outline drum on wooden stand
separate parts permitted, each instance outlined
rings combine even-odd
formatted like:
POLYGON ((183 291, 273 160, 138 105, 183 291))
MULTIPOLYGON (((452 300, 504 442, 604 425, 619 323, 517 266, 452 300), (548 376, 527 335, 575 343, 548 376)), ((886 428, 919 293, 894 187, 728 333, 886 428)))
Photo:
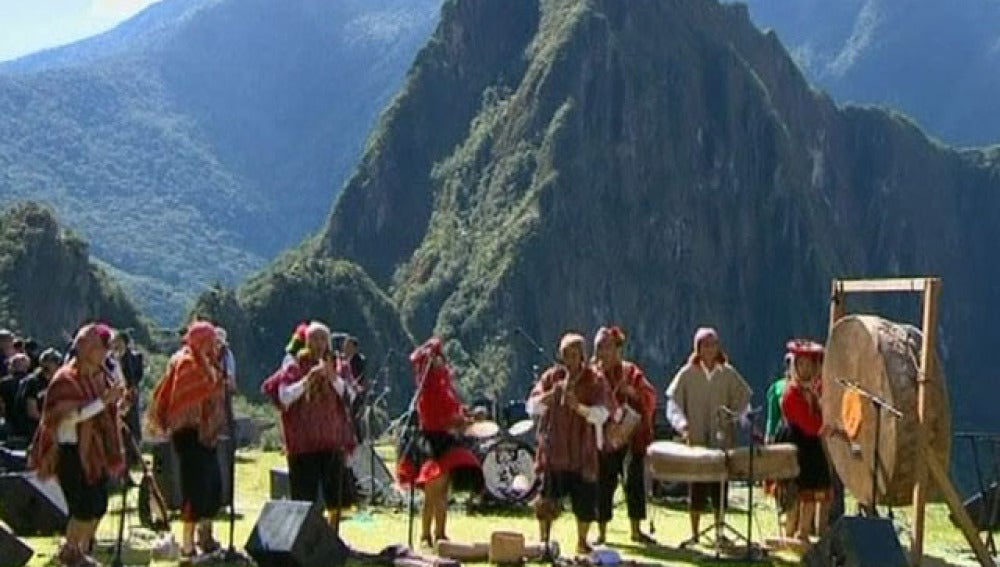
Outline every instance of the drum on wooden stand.
POLYGON ((756 482, 771 480, 784 480, 798 478, 799 470, 796 445, 780 443, 763 446, 757 446, 753 448, 753 478, 750 478, 750 466, 751 448, 745 447, 735 449, 728 451, 728 470, 730 480, 756 482))

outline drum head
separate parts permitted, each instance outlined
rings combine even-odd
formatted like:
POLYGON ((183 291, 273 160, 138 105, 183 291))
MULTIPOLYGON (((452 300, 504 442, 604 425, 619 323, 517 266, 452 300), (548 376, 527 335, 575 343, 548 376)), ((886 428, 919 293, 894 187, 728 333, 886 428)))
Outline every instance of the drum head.
POLYGON ((479 439, 486 439, 494 437, 498 435, 500 431, 499 425, 495 422, 487 420, 476 422, 470 425, 465 429, 464 434, 467 437, 479 439))
POLYGON ((529 434, 534 427, 534 422, 529 419, 520 421, 511 426, 508 431, 511 436, 518 437, 529 434))
POLYGON ((482 458, 482 467, 485 484, 485 489, 489 496, 501 502, 522 503, 533 498, 538 489, 539 483, 534 471, 535 454, 531 447, 523 442, 515 439, 503 439, 491 445, 482 458))

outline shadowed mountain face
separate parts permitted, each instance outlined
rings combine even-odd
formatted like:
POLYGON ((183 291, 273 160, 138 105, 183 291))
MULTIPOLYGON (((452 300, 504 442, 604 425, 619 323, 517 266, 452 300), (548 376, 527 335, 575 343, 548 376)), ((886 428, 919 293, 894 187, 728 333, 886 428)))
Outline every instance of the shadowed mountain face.
POLYGON ((235 283, 321 225, 378 112, 389 100, 438 17, 439 0, 292 0, 163 0, 112 31, 95 38, 0 65, 0 197, 37 199, 51 204, 66 222, 93 242, 95 254, 109 264, 142 306, 159 321, 175 323, 190 298, 213 282, 235 283))
POLYGON ((866 0, 777 2, 770 0, 747 0, 752 18, 761 27, 775 30, 809 78, 828 91, 838 100, 877 103, 900 109, 915 118, 929 134, 957 145, 991 144, 1000 142, 1000 72, 1000 4, 994 0, 923 2, 911 0, 866 0))
MULTIPOLYGON (((992 290, 1000 176, 997 151, 953 151, 931 142, 905 118, 878 110, 839 107, 810 87, 775 35, 758 32, 745 8, 700 1, 456 0, 446 3, 438 30, 417 58, 402 92, 383 117, 358 168, 339 199, 325 231, 289 256, 297 258, 345 258, 357 263, 390 292, 417 341, 431 333, 444 335, 468 391, 498 390, 514 398, 524 394, 533 363, 545 363, 514 334, 519 327, 549 347, 566 328, 592 332, 600 323, 619 322, 630 332, 629 355, 645 365, 660 387, 688 353, 695 326, 717 324, 735 362, 759 389, 779 366, 785 339, 798 335, 825 336, 830 278, 933 273, 945 277, 941 349, 952 383, 958 421, 997 419, 982 400, 987 387, 979 375, 990 345, 1000 337, 994 324, 1000 304, 992 290)), ((912 297, 884 300, 851 299, 854 310, 876 309, 892 318, 913 319, 919 309, 912 297)), ((264 277, 275 278, 287 268, 279 262, 264 277)))
POLYGON ((35 338, 41 343, 62 348, 83 322, 101 320, 123 329, 133 329, 134 337, 145 344, 149 337, 148 329, 135 308, 102 269, 90 262, 87 243, 61 227, 51 211, 34 203, 14 205, 0 214, 0 325, 35 338))

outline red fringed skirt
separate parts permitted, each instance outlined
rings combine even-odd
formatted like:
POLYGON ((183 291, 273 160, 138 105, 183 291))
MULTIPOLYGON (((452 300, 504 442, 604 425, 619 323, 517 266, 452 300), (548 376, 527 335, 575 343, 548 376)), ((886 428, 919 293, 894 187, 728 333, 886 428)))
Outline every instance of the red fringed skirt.
POLYGON ((484 484, 481 464, 476 455, 469 449, 463 446, 456 436, 443 432, 419 432, 412 443, 408 443, 406 437, 402 440, 397 467, 397 482, 404 487, 414 483, 418 489, 445 474, 450 475, 452 489, 458 491, 480 492, 484 484))

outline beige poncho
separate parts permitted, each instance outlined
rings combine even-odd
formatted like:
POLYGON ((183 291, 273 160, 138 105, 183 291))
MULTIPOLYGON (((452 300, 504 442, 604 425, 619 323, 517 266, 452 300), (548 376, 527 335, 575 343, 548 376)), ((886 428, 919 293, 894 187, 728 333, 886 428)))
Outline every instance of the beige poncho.
POLYGON ((751 389, 736 369, 727 363, 716 364, 710 372, 695 356, 691 361, 681 368, 673 379, 666 392, 669 401, 667 413, 671 424, 678 432, 687 428, 690 445, 723 448, 731 448, 735 439, 735 423, 718 408, 724 406, 733 412, 742 413, 746 411, 751 395, 751 389))

